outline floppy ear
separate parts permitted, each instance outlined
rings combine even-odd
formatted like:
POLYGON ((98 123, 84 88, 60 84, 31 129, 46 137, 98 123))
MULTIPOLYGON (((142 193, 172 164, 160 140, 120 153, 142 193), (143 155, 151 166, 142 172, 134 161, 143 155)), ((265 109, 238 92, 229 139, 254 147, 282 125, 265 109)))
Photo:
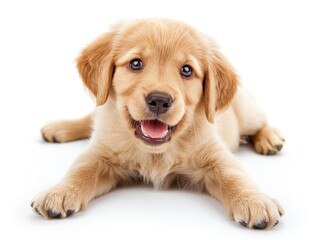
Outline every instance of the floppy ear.
POLYGON ((218 50, 214 49, 212 52, 211 60, 209 62, 207 71, 205 76, 204 83, 204 91, 205 113, 207 118, 209 122, 213 123, 215 114, 218 111, 225 109, 231 101, 235 95, 237 89, 238 83, 238 79, 236 74, 232 66, 228 62, 225 58, 218 50))
POLYGON ((114 68, 112 53, 112 43, 115 33, 113 32, 108 32, 96 40, 83 50, 77 60, 77 67, 84 84, 90 91, 94 96, 96 100, 96 105, 103 105, 106 101, 108 97, 112 83, 113 72, 114 68))

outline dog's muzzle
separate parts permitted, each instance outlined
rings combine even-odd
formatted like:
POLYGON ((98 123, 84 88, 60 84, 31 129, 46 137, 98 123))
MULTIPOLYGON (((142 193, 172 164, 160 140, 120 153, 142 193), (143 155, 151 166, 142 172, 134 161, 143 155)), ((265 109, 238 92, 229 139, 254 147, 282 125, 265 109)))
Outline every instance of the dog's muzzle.
POLYGON ((140 138, 146 143, 152 145, 156 145, 164 143, 170 140, 175 126, 170 126, 163 122, 158 119, 160 115, 164 114, 169 111, 173 103, 173 99, 169 94, 161 92, 151 92, 146 96, 145 101, 149 111, 154 114, 154 119, 148 119, 137 121, 133 119, 133 124, 136 130, 135 133, 136 137, 140 138))

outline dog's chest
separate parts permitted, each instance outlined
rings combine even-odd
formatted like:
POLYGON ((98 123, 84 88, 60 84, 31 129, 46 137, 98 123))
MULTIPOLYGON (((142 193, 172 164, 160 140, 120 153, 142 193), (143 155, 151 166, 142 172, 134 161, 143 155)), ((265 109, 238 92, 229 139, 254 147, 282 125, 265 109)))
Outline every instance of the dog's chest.
MULTIPOLYGON (((169 186, 175 176, 175 173, 182 163, 180 159, 172 154, 168 153, 160 154, 143 154, 135 154, 128 159, 121 159, 121 162, 129 171, 133 172, 138 173, 139 177, 143 179, 144 182, 153 184, 155 188, 165 188, 169 186)), ((117 155, 120 157, 121 158, 121 155, 117 155)))

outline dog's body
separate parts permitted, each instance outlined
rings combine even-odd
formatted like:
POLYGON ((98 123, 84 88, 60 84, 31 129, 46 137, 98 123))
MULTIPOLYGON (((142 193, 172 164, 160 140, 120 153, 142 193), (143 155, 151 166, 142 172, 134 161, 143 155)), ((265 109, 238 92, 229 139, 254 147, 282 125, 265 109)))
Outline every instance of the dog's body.
POLYGON ((98 106, 93 113, 81 119, 72 121, 61 121, 49 124, 42 129, 44 139, 51 142, 66 142, 91 136, 90 144, 87 150, 80 155, 62 182, 35 198, 32 205, 35 210, 46 218, 66 217, 85 208, 89 201, 110 191, 119 183, 141 178, 159 188, 167 187, 173 182, 206 191, 221 202, 227 209, 231 218, 247 227, 260 229, 269 228, 277 224, 284 210, 277 202, 258 191, 231 153, 238 148, 242 136, 249 136, 256 151, 262 154, 274 154, 281 150, 284 141, 279 132, 268 125, 265 117, 256 104, 252 96, 238 84, 237 76, 211 39, 182 23, 169 20, 150 19, 132 21, 119 24, 84 50, 78 60, 78 69, 85 84, 95 97, 98 106))

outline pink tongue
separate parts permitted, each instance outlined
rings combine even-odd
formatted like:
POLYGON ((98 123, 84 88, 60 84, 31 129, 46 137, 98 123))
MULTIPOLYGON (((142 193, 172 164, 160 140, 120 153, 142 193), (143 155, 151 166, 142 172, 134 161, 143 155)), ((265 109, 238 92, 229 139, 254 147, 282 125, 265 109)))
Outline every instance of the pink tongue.
POLYGON ((148 137, 153 138, 164 138, 167 134, 168 130, 168 125, 157 120, 145 120, 141 122, 141 127, 143 128, 143 132, 144 134, 146 133, 148 137))

